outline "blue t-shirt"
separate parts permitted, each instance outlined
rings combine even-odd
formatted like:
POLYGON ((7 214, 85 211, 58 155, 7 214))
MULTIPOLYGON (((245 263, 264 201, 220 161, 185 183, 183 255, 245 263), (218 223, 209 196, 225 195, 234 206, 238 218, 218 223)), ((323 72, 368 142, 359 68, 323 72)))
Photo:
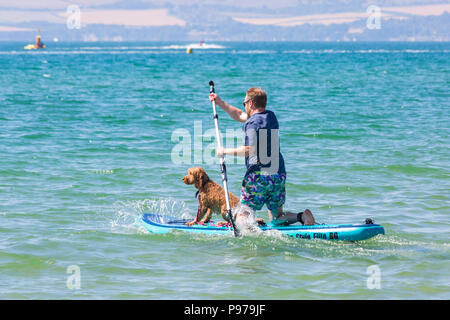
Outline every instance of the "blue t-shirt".
POLYGON ((279 125, 275 115, 271 110, 266 110, 262 112, 253 114, 250 118, 248 118, 243 127, 243 130, 245 134, 245 146, 249 146, 254 147, 254 151, 250 150, 250 155, 245 157, 245 161, 248 173, 256 171, 262 171, 266 174, 286 174, 283 156, 280 152, 279 131, 279 125))

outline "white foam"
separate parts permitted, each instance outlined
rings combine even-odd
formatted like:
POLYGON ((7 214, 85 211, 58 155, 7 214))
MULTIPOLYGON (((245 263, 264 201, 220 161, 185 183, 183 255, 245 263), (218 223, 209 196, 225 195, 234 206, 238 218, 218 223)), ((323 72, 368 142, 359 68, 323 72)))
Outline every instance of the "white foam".
POLYGON ((137 231, 139 232, 142 230, 140 222, 142 214, 146 212, 161 215, 173 216, 182 219, 192 219, 193 217, 190 213, 184 201, 182 201, 171 199, 158 199, 160 200, 144 199, 146 200, 120 201, 114 203, 115 213, 110 222, 111 229, 115 232, 122 232, 133 233, 137 231))
POLYGON ((232 209, 232 214, 235 221, 236 227, 239 231, 241 235, 245 236, 246 235, 257 235, 263 232, 257 225, 255 212, 251 208, 243 204, 239 203, 237 206, 232 209))
POLYGON ((163 49, 172 49, 177 50, 190 48, 195 49, 224 49, 225 47, 221 45, 215 44, 206 44, 192 43, 194 44, 178 45, 174 45, 164 46, 160 48, 163 49))

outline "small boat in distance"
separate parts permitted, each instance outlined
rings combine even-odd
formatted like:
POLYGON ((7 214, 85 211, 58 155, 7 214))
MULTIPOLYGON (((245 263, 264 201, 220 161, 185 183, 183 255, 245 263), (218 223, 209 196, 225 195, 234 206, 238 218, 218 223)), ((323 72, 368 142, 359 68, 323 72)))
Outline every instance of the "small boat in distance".
POLYGON ((29 44, 25 46, 24 47, 25 50, 38 49, 44 49, 46 47, 45 45, 41 40, 41 36, 40 34, 36 36, 36 43, 34 44, 29 44))

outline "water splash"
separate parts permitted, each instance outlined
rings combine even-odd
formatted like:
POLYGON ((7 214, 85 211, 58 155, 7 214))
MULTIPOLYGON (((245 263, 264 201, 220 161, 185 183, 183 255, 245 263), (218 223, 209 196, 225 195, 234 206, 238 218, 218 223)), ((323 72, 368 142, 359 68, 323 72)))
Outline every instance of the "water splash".
POLYGON ((257 225, 255 212, 251 208, 246 205, 240 203, 232 209, 232 214, 235 220, 236 227, 239 231, 242 236, 255 235, 260 235, 263 231, 257 225))
POLYGON ((150 199, 127 201, 119 201, 114 204, 115 210, 115 214, 110 222, 111 230, 114 232, 120 232, 133 233, 137 232, 147 233, 146 229, 140 224, 140 219, 143 213, 153 213, 164 216, 171 216, 183 219, 192 219, 193 217, 185 203, 183 201, 171 199, 162 199, 154 200, 150 199))

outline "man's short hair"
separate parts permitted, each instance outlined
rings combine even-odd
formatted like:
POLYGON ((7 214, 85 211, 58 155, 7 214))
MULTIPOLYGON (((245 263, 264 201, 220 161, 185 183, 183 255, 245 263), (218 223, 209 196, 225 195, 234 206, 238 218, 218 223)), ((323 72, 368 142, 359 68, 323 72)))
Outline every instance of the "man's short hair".
POLYGON ((249 89, 248 88, 247 93, 248 99, 251 99, 254 103, 257 108, 266 108, 267 100, 267 96, 265 91, 258 87, 253 87, 249 89))

